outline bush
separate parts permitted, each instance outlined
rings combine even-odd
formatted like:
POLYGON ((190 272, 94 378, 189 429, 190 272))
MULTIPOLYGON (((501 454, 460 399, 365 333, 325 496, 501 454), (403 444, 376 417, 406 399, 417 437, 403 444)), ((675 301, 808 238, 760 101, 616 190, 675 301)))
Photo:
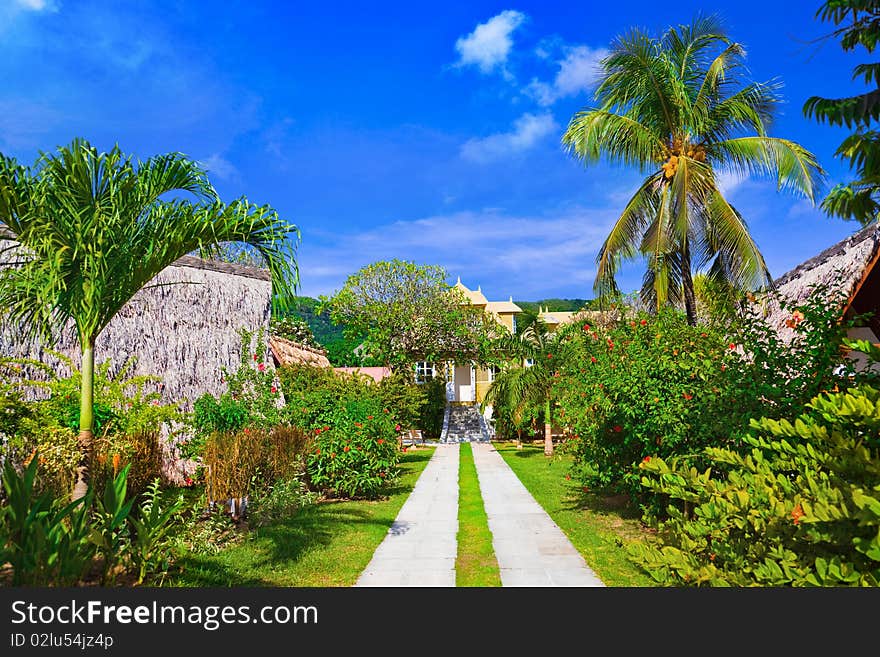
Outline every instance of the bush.
POLYGON ((847 392, 823 393, 807 404, 807 411, 794 421, 765 419, 752 422, 753 433, 744 439, 750 450, 745 456, 728 448, 707 448, 706 455, 722 472, 682 467, 673 460, 647 457, 641 465, 644 486, 684 503, 668 507, 669 520, 658 524, 660 545, 635 545, 630 548, 632 556, 661 584, 683 585, 839 586, 843 585, 880 586, 880 390, 863 385, 847 392))
POLYGON ((245 428, 238 432, 215 433, 210 435, 204 444, 203 461, 208 500, 215 501, 246 498, 260 486, 270 486, 280 479, 295 477, 302 474, 305 455, 311 444, 311 438, 297 427, 277 426, 270 430, 245 428))
POLYGON ((708 445, 726 441, 730 431, 730 420, 725 402, 726 384, 725 371, 734 358, 723 335, 705 326, 689 326, 682 314, 666 310, 655 317, 639 314, 605 329, 584 324, 568 332, 560 342, 560 364, 553 392, 558 401, 557 422, 566 426, 573 437, 572 446, 583 485, 616 493, 626 493, 636 500, 643 495, 636 466, 646 454, 696 454, 708 445))
MULTIPOLYGON (((308 478, 313 487, 332 495, 353 498, 376 498, 398 474, 399 452, 393 420, 385 412, 377 415, 368 415, 361 421, 334 427, 328 426, 315 428, 315 447, 308 456, 307 465, 308 478)), ((349 418, 358 417, 353 414, 349 418)))
POLYGON ((561 364, 554 392, 559 402, 557 417, 574 435, 576 462, 584 486, 625 494, 644 505, 650 514, 662 511, 666 498, 642 487, 638 466, 645 456, 688 457, 691 465, 702 470, 708 465, 703 449, 709 446, 747 450, 744 440, 752 419, 789 417, 798 414, 811 399, 824 390, 852 386, 851 369, 839 349, 849 323, 839 323, 839 299, 816 286, 807 302, 790 308, 783 300, 782 308, 791 312, 794 336, 788 344, 753 310, 729 328, 717 325, 689 326, 680 312, 664 311, 655 316, 634 314, 609 327, 576 326, 567 329, 562 342, 561 364))
POLYGON ((305 482, 298 477, 280 479, 263 491, 258 491, 250 501, 248 508, 249 526, 256 527, 269 525, 292 517, 305 508, 315 503, 317 499, 317 495, 309 490, 305 482))

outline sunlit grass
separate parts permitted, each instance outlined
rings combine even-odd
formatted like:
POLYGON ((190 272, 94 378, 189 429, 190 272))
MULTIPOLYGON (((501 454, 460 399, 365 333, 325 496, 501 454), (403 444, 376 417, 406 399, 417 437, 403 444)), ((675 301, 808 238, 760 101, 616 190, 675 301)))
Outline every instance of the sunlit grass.
POLYGON ((417 449, 410 448, 401 460, 402 475, 386 499, 375 501, 332 501, 320 503, 283 522, 254 530, 246 539, 215 554, 193 554, 180 561, 164 583, 173 586, 260 586, 345 587, 353 585, 383 539, 434 451, 434 447, 421 447, 417 449))
POLYGON ((492 543, 492 535, 488 526, 488 519, 485 511, 474 461, 471 443, 462 443, 460 447, 458 529, 457 540, 456 587, 480 587, 501 586, 500 574, 492 543))

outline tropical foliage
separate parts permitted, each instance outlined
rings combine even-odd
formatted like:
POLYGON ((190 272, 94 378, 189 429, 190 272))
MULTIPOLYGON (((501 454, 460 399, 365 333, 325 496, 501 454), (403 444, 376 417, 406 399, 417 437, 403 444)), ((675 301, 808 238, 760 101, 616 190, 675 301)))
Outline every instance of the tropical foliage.
MULTIPOLYGON (((96 340, 108 323, 132 296, 175 260, 194 250, 210 257, 226 242, 242 242, 251 246, 271 270, 276 302, 282 305, 291 295, 299 277, 289 238, 299 233, 296 227, 283 220, 270 206, 257 206, 242 198, 224 205, 199 165, 178 152, 160 155, 136 162, 117 146, 103 153, 86 141, 78 139, 54 153, 43 153, 32 168, 24 166, 0 155, 0 216, 18 248, 13 251, 14 265, 0 272, 0 305, 9 321, 46 340, 53 340, 71 322, 75 327, 82 353, 79 431, 85 453, 89 452, 94 432, 94 369, 96 340), (187 193, 194 201, 168 196, 187 193)), ((87 486, 87 457, 78 469, 74 497, 83 496, 87 486)))
POLYGON ((772 282, 761 252, 748 231, 744 217, 725 198, 718 184, 719 172, 770 177, 781 187, 813 199, 823 174, 814 156, 796 142, 767 135, 767 127, 779 100, 777 82, 757 83, 744 80, 744 47, 728 38, 716 19, 700 17, 691 24, 670 28, 657 39, 636 28, 618 37, 604 61, 595 96, 598 105, 574 114, 561 141, 575 157, 587 164, 603 158, 650 173, 627 204, 598 253, 595 290, 604 297, 618 293, 615 276, 623 262, 643 256, 648 263, 641 294, 656 309, 670 302, 684 307, 691 325, 696 321, 693 270, 705 270, 709 276, 744 289, 764 288, 772 282))
MULTIPOLYGON (((880 208, 880 134, 873 128, 880 119, 880 63, 864 63, 856 66, 853 71, 853 80, 862 80, 869 90, 851 97, 831 99, 815 96, 808 99, 803 108, 805 115, 832 126, 844 126, 855 131, 842 142, 834 155, 848 162, 857 177, 852 182, 836 185, 822 202, 823 209, 830 214, 849 220, 855 220, 865 225, 878 219, 880 208)), ((822 4, 816 15, 822 20, 831 23, 836 27, 829 37, 838 39, 844 51, 852 51, 862 46, 867 53, 873 53, 880 39, 880 7, 876 2, 860 0, 831 0, 822 4)))

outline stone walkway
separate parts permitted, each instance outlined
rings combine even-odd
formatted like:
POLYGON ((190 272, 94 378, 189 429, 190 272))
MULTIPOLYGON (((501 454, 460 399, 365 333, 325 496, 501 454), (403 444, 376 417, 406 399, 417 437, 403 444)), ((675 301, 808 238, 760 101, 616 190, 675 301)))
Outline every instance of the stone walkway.
MULTIPOLYGON (((534 499, 490 443, 472 443, 473 454, 503 586, 604 586, 556 524, 534 499)), ((354 586, 455 586, 455 565, 457 542, 459 444, 441 444, 437 448, 385 538, 354 586)))
POLYGON ((459 444, 438 445, 416 484, 412 492, 400 510, 386 537, 376 550, 371 560, 354 586, 382 586, 389 587, 412 586, 455 586, 455 562, 457 553, 459 444))

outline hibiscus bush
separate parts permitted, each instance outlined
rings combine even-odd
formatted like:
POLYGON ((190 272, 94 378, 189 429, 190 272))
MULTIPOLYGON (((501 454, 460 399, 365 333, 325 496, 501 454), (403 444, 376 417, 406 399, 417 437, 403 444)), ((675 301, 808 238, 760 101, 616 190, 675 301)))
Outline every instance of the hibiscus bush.
POLYGON ((554 388, 559 418, 571 431, 578 473, 585 486, 627 494, 651 513, 664 510, 667 499, 655 489, 644 489, 638 468, 644 457, 681 457, 702 471, 707 465, 705 447, 726 447, 739 452, 750 449, 744 440, 753 419, 794 417, 821 391, 844 390, 858 381, 840 346, 851 321, 839 322, 840 298, 818 286, 803 304, 780 303, 793 336, 786 342, 763 320, 757 303, 730 324, 688 325, 683 314, 667 309, 654 316, 633 312, 608 327, 570 326, 564 336, 560 367, 554 388))
POLYGON ((554 387, 558 421, 565 424, 572 435, 569 446, 575 454, 575 460, 583 485, 615 493, 627 493, 638 499, 643 493, 636 465, 647 455, 698 454, 705 446, 728 440, 729 428, 725 405, 727 379, 726 370, 735 358, 726 337, 716 329, 703 326, 689 326, 681 314, 666 310, 657 316, 634 314, 609 327, 601 328, 585 324, 569 329, 561 341, 561 362, 554 387))
POLYGON ((314 445, 306 461, 306 476, 310 486, 328 495, 356 498, 376 498, 397 477, 400 452, 398 445, 399 434, 407 428, 400 422, 413 418, 413 404, 400 404, 400 381, 393 382, 394 388, 377 384, 370 377, 339 374, 331 370, 302 366, 284 366, 280 374, 287 402, 286 417, 290 423, 303 428, 313 437, 314 445))

